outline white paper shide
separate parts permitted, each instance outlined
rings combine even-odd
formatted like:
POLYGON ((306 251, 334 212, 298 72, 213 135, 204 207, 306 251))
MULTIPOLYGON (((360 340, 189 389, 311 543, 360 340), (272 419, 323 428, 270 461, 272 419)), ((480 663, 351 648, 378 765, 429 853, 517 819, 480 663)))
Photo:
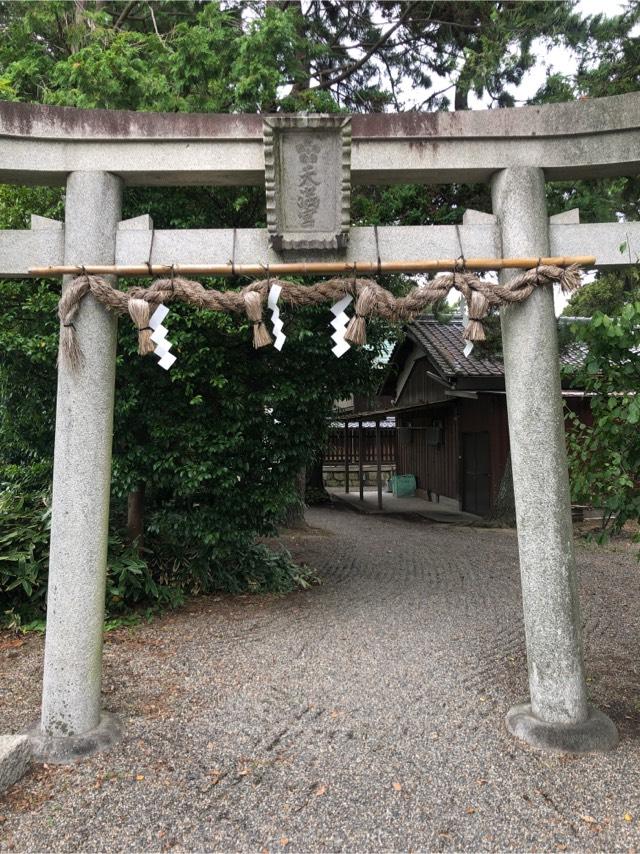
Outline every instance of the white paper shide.
POLYGON ((160 304, 151 317, 149 321, 149 325, 153 330, 151 338, 155 345, 154 354, 159 357, 158 365, 167 371, 176 361, 176 356, 169 352, 173 344, 166 337, 168 333, 168 329, 162 324, 170 310, 164 304, 160 304))
POLYGON ((345 312, 346 307, 352 302, 352 296, 347 294, 340 300, 333 305, 330 310, 334 315, 334 319, 331 323, 335 330, 331 337, 335 344, 332 351, 337 358, 341 357, 351 346, 345 339, 346 328, 350 319, 345 312))
POLYGON ((271 312, 271 317, 273 332, 275 337, 274 346, 278 351, 282 350, 286 337, 283 333, 283 322, 280 317, 280 312, 277 303, 282 289, 280 285, 275 284, 271 286, 268 297, 268 307, 271 312))

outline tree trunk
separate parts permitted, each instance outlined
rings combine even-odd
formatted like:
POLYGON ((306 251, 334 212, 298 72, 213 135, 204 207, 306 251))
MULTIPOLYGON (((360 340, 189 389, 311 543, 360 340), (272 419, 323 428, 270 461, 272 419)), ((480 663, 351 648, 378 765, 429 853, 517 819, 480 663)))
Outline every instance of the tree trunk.
POLYGON ((307 467, 306 493, 306 501, 309 506, 331 504, 331 497, 324 485, 323 462, 323 454, 319 453, 313 460, 310 466, 307 467))
POLYGON ((144 515, 145 483, 141 481, 135 490, 131 491, 128 496, 127 533, 127 538, 129 543, 138 549, 142 548, 144 535, 144 515))
MULTIPOLYGON (((304 72, 297 81, 293 83, 289 96, 299 95, 302 91, 309 90, 311 82, 310 71, 309 57, 307 53, 304 49, 299 49, 295 54, 295 58, 299 66, 299 72, 304 72)), ((302 0, 288 0, 281 5, 284 10, 291 8, 297 8, 298 12, 298 21, 304 31, 305 18, 302 6, 302 0)), ((300 34, 304 36, 304 32, 300 34)))
POLYGON ((469 109, 468 100, 471 84, 469 66, 465 62, 459 73, 455 88, 454 107, 455 111, 464 111, 469 109))
POLYGON ((86 17, 86 6, 87 0, 74 0, 73 6, 74 8, 74 23, 70 30, 69 48, 72 55, 78 52, 84 45, 86 28, 90 27, 92 30, 94 27, 93 23, 88 21, 86 17))
POLYGON ((314 459, 311 465, 307 467, 306 472, 307 472, 306 483, 307 488, 324 490, 323 465, 323 456, 318 454, 318 457, 314 459))
POLYGON ((499 522, 503 525, 509 527, 515 527, 516 523, 515 506, 511 458, 509 453, 496 499, 492 510, 489 516, 490 521, 499 522))
POLYGON ((468 91, 466 88, 462 88, 460 80, 455 91, 454 108, 456 112, 468 110, 468 91))
POLYGON ((294 482, 296 494, 296 498, 287 509, 282 522, 285 527, 290 528, 305 527, 305 498, 306 476, 306 469, 304 466, 297 474, 294 482))

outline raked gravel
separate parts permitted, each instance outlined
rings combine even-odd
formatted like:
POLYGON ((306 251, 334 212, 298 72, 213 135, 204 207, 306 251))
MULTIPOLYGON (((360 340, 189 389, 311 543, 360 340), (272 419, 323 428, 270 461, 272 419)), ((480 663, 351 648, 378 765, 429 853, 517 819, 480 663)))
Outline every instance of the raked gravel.
MULTIPOLYGON (((118 747, 73 766, 36 766, 0 799, 0 850, 31 851, 495 851, 634 851, 640 849, 640 681, 637 637, 640 626, 639 567, 633 551, 577 547, 590 697, 616 721, 622 738, 614 753, 575 758, 536 753, 509 737, 503 722, 508 707, 528 694, 515 534, 505 530, 454 527, 356 515, 348 510, 326 509, 308 512, 311 528, 285 538, 293 553, 318 569, 322 585, 284 597, 206 597, 149 624, 108 633, 105 646, 104 706, 119 716, 125 735, 118 747)), ((43 641, 32 635, 18 648, 6 636, 0 639, 0 732, 18 732, 38 717, 43 641)))

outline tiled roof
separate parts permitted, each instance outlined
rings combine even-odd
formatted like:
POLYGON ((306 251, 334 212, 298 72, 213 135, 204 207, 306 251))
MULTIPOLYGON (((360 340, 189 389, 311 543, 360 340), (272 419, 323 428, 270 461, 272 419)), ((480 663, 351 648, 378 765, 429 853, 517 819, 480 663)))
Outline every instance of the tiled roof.
POLYGON ((562 367, 578 368, 583 366, 587 353, 587 348, 585 344, 575 342, 569 345, 563 349, 560 355, 560 359, 562 367))
MULTIPOLYGON (((464 348, 467 342, 463 337, 464 326, 462 321, 455 319, 448 323, 441 323, 431 318, 420 318, 407 325, 407 334, 423 347, 429 356, 446 377, 503 377, 504 371, 502 360, 497 356, 481 356, 477 347, 468 357, 464 357, 464 348)), ((584 347, 574 343, 561 354, 561 363, 566 366, 579 367, 584 359, 584 347)))
POLYGON ((495 357, 484 357, 479 355, 476 347, 469 357, 464 356, 464 348, 467 343, 463 337, 464 326, 462 322, 454 320, 448 323, 441 323, 435 320, 426 318, 413 321, 407 327, 407 334, 422 346, 433 361, 447 377, 459 376, 480 377, 502 377, 504 373, 502 361, 495 357))

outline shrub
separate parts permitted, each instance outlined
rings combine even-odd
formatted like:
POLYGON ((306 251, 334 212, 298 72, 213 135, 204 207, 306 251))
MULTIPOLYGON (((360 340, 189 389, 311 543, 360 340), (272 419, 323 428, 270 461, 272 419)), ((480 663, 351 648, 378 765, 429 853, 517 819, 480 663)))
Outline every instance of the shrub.
MULTIPOLYGON (((147 612, 181 604, 187 594, 221 591, 231 593, 288 592, 298 587, 308 586, 315 579, 310 571, 295 565, 287 551, 273 551, 263 544, 247 541, 222 553, 202 538, 190 540, 190 531, 186 529, 186 537, 169 539, 159 536, 153 539, 153 548, 137 549, 126 544, 121 533, 113 533, 109 539, 106 588, 106 617, 119 618, 145 608, 147 612)), ((14 628, 40 628, 45 615, 51 514, 49 490, 28 488, 23 482, 4 483, 0 491, 0 624, 14 628)))

